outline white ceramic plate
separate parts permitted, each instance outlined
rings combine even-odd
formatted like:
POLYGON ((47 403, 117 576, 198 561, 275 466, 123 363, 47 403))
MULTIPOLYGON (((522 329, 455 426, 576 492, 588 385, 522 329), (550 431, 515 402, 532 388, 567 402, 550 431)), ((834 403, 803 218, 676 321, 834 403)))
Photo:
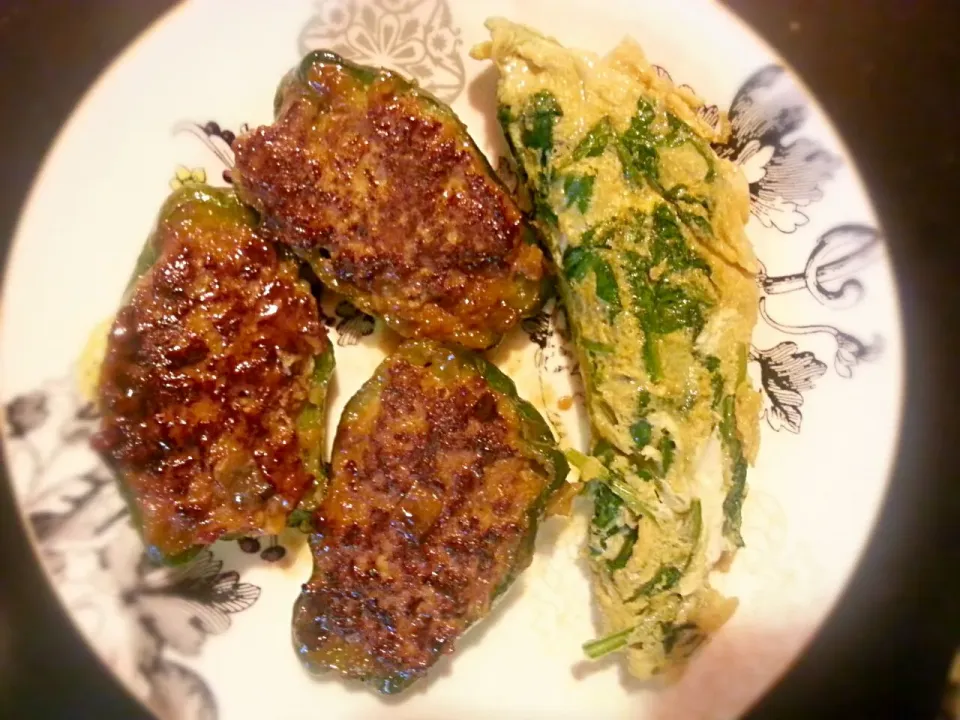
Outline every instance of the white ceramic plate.
MULTIPOLYGON (((15 238, 3 294, 0 387, 6 408, 5 445, 11 479, 51 581, 85 637, 124 684, 160 715, 185 718, 584 718, 719 718, 738 714, 769 688, 808 642, 840 594, 867 540, 887 485, 899 424, 903 365, 896 289, 876 219, 850 158, 814 102, 773 52, 712 1, 550 0, 372 0, 268 3, 236 0, 196 0, 173 10, 124 53, 94 86, 61 133, 31 193, 15 238), (491 158, 502 150, 493 112, 495 76, 466 52, 485 37, 484 18, 496 14, 533 25, 571 45, 606 52, 626 33, 640 41, 651 60, 731 115, 735 134, 724 152, 741 164, 751 184, 754 212, 747 230, 764 265, 762 316, 754 337, 750 369, 765 395, 762 447, 744 513, 745 546, 721 586, 742 600, 735 617, 698 656, 681 683, 659 692, 630 683, 615 662, 587 664, 580 644, 595 635, 590 596, 578 558, 585 519, 552 520, 541 534, 535 561, 499 609, 435 668, 432 679, 389 701, 335 679, 313 680, 300 667, 289 640, 290 609, 309 570, 309 556, 300 539, 282 536, 252 544, 220 543, 187 570, 171 571, 147 566, 111 478, 86 444, 96 420, 76 392, 75 363, 93 327, 110 316, 169 184, 191 172, 218 183, 231 158, 229 132, 270 120, 274 86, 305 50, 327 46, 361 62, 394 66, 450 102, 491 158)), ((574 446, 582 444, 577 407, 561 411, 557 400, 570 393, 569 367, 549 312, 527 323, 493 356, 574 446)), ((383 356, 372 319, 330 298, 325 304, 339 360, 331 421, 383 356)))

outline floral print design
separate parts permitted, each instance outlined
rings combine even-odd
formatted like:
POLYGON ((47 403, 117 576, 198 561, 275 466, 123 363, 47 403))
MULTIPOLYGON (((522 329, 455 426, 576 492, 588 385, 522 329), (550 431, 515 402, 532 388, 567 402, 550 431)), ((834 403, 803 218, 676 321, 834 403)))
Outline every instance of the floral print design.
POLYGON ((784 428, 793 433, 799 433, 802 419, 800 408, 803 403, 802 392, 813 388, 815 380, 822 376, 827 370, 826 365, 817 359, 812 352, 799 350, 794 342, 783 342, 768 350, 751 349, 750 360, 759 364, 761 386, 766 400, 763 415, 772 429, 777 430, 784 428))
MULTIPOLYGON (((855 275, 879 257, 882 241, 876 229, 861 224, 845 224, 830 229, 817 239, 802 272, 778 276, 770 276, 762 269, 758 281, 764 294, 759 303, 760 316, 768 325, 785 334, 797 336, 826 333, 836 341, 834 370, 841 377, 851 379, 855 367, 864 362, 875 360, 882 352, 883 340, 878 336, 867 342, 828 323, 791 325, 780 322, 771 317, 767 307, 769 297, 801 290, 805 290, 822 305, 832 309, 850 308, 861 300, 865 292, 863 284, 855 275)), ((768 414, 767 418, 774 430, 786 427, 794 431, 800 430, 798 412, 796 429, 788 422, 774 421, 775 415, 768 414)), ((795 392, 812 388, 811 386, 793 387, 795 392)))
POLYGON ((95 646, 107 664, 158 717, 191 720, 217 720, 216 700, 205 681, 191 668, 167 655, 168 648, 182 657, 198 656, 208 636, 225 632, 231 626, 231 616, 252 606, 260 596, 259 587, 242 581, 236 571, 225 569, 210 549, 203 549, 193 561, 177 568, 159 567, 149 561, 112 473, 89 445, 99 419, 92 405, 80 396, 73 378, 65 378, 9 401, 5 408, 12 473, 27 480, 23 502, 24 511, 34 531, 44 563, 54 579, 61 599, 87 637, 96 638, 95 646))
POLYGON ((241 551, 248 554, 258 554, 262 560, 273 563, 282 560, 286 555, 286 548, 279 541, 279 536, 275 535, 271 535, 264 538, 250 537, 238 538, 237 544, 241 551), (267 547, 262 547, 265 540, 267 547))
MULTIPOLYGON (((748 178, 752 213, 764 227, 789 235, 810 221, 804 210, 823 197, 821 185, 832 177, 840 161, 809 138, 797 137, 810 111, 800 91, 785 69, 768 65, 750 76, 735 95, 729 113, 731 136, 726 143, 714 146, 719 155, 739 164, 748 178)), ((849 222, 830 229, 817 238, 801 272, 770 277, 762 266, 757 280, 761 291, 759 309, 761 318, 774 329, 788 335, 828 334, 837 342, 833 368, 840 377, 851 378, 857 365, 877 359, 882 350, 882 338, 874 337, 869 343, 828 323, 793 325, 778 322, 767 312, 767 298, 804 290, 825 307, 840 310, 860 302, 866 290, 857 274, 878 258, 883 242, 876 228, 849 222)), ((785 341, 767 350, 751 348, 750 360, 758 365, 765 402, 763 417, 773 430, 801 431, 803 393, 814 388, 814 381, 825 374, 828 366, 808 350, 801 350, 795 342, 785 341)), ((544 312, 523 322, 523 329, 537 348, 537 365, 541 372, 576 372, 576 365, 564 339, 556 321, 563 311, 544 312), (569 362, 555 362, 556 358, 569 358, 569 362)), ((714 128, 720 124, 720 109, 715 105, 703 105, 697 113, 714 128)), ((510 188, 510 163, 502 160, 498 169, 510 188)), ((674 82, 666 68, 653 65, 659 76, 674 82)), ((679 86, 696 93, 689 85, 679 86)))
POLYGON ((335 323, 335 328, 338 334, 337 344, 342 347, 357 345, 360 340, 373 334, 375 327, 375 321, 373 317, 356 308, 353 304, 346 300, 340 300, 336 306, 335 311, 336 318, 335 323))
POLYGON ((835 359, 835 370, 840 376, 848 379, 852 377, 854 368, 860 363, 871 361, 877 358, 882 350, 882 339, 877 336, 869 343, 865 343, 849 333, 844 332, 830 325, 822 324, 815 324, 795 326, 790 326, 779 323, 770 317, 766 309, 766 298, 761 298, 759 306, 761 317, 770 325, 781 332, 792 335, 803 335, 819 333, 828 334, 835 339, 837 347, 835 359))
POLYGON ((810 254, 803 272, 780 277, 769 277, 764 273, 761 279, 762 290, 769 296, 806 288, 819 303, 838 309, 855 305, 862 297, 864 290, 862 283, 855 277, 856 273, 871 263, 877 256, 881 247, 881 240, 876 230, 867 226, 856 224, 846 224, 831 229, 818 238, 814 248, 810 254))
POLYGON ((572 344, 568 329, 566 315, 562 305, 554 298, 547 301, 539 313, 521 322, 521 328, 531 341, 538 346, 535 356, 535 363, 542 373, 569 373, 573 379, 575 395, 582 398, 583 392, 580 383, 580 369, 572 344))
POLYGON ((465 69, 461 53, 460 30, 454 26, 447 0, 369 0, 357 3, 340 0, 320 0, 316 6, 316 12, 300 34, 299 49, 302 55, 316 49, 328 49, 361 64, 389 68, 414 78, 426 89, 448 104, 460 95, 465 86, 465 69))
POLYGON ((741 166, 749 184, 752 214, 766 227, 774 227, 783 233, 792 233, 810 220, 802 210, 822 198, 821 185, 833 176, 840 164, 839 159, 809 138, 788 139, 800 131, 810 112, 802 93, 788 72, 775 64, 757 70, 741 87, 734 98, 728 114, 731 126, 731 136, 729 142, 715 147, 719 155, 729 159, 741 166))
POLYGON ((162 643, 186 656, 197 655, 209 634, 222 634, 231 626, 230 615, 248 609, 259 598, 260 590, 256 585, 240 582, 237 571, 222 572, 222 562, 214 557, 210 549, 205 549, 188 565, 176 568, 156 567, 141 555, 135 565, 132 581, 124 594, 124 601, 133 607, 141 624, 162 643))
POLYGON ((48 415, 46 397, 42 392, 36 391, 16 398, 7 405, 6 414, 10 435, 14 438, 21 438, 41 425, 48 415))
POLYGON ((551 316, 546 310, 542 310, 532 317, 522 320, 521 325, 522 330, 527 334, 531 342, 535 344, 542 350, 546 349, 548 343, 553 331, 551 324, 551 316))
MULTIPOLYGON (((715 105, 702 105, 697 111, 698 116, 714 129, 719 129, 721 118, 721 113, 719 108, 715 105)), ((653 64, 652 67, 659 77, 671 83, 676 84, 668 70, 660 65, 653 64)), ((687 84, 677 84, 678 88, 684 89, 692 93, 696 94, 692 87, 687 84)))
MULTIPOLYGON (((235 162, 235 158, 232 146, 238 134, 231 130, 224 128, 217 122, 212 120, 205 123, 200 123, 192 121, 182 121, 173 127, 174 134, 185 133, 190 134, 198 138, 207 149, 211 151, 223 166, 222 173, 222 178, 227 185, 232 183, 230 174, 235 162)), ((239 135, 249 130, 248 126, 245 122, 239 129, 239 135)), ((187 178, 180 178, 178 172, 178 178, 182 181, 187 178)), ((175 188, 171 182, 171 186, 175 188)))

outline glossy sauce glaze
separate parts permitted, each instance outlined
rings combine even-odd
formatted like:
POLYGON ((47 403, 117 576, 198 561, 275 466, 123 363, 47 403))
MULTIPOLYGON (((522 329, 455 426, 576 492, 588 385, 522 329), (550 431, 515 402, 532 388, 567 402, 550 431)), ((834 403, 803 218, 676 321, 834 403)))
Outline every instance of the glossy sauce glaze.
POLYGON ((325 284, 350 298, 360 309, 376 314, 404 336, 450 341, 474 348, 488 347, 539 304, 545 262, 530 226, 452 111, 395 74, 354 66, 329 53, 314 53, 286 78, 279 88, 277 121, 237 139, 234 181, 241 197, 264 215, 264 224, 274 238, 293 247, 309 261, 325 284))
POLYGON ((321 357, 330 348, 308 285, 299 279, 297 263, 279 257, 275 248, 255 231, 253 215, 225 191, 189 186, 169 199, 144 255, 155 260, 131 286, 112 328, 101 373, 98 402, 104 418, 94 444, 119 473, 141 523, 146 543, 166 559, 230 533, 277 533, 315 479, 303 460, 314 452, 302 444, 316 440, 301 414, 319 399, 314 380, 321 357))

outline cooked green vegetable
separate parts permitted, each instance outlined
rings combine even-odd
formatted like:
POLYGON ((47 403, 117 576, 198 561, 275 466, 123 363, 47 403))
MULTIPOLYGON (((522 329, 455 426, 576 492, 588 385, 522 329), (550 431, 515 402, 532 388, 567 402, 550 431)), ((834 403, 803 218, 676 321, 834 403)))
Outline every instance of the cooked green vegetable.
POLYGON ((576 206, 582 213, 586 213, 588 209, 593 192, 594 185, 596 178, 591 175, 567 175, 564 181, 564 192, 566 200, 566 207, 576 206))
POLYGON ((613 128, 609 117, 604 117, 592 128, 576 147, 572 155, 573 161, 581 160, 585 158, 598 156, 602 154, 614 136, 613 128))
POLYGON ((727 396, 721 404, 722 419, 720 423, 721 436, 725 447, 731 479, 723 505, 725 519, 724 524, 724 533, 738 546, 743 546, 743 541, 740 532, 742 505, 746 492, 746 480, 747 462, 743 452, 742 442, 737 431, 735 412, 735 397, 727 396))
POLYGON ((278 533, 288 521, 298 525, 304 517, 293 510, 299 505, 309 508, 322 488, 326 389, 334 368, 333 354, 308 283, 299 278, 299 263, 260 235, 256 215, 237 200, 232 191, 191 183, 174 192, 162 207, 155 230, 144 247, 109 336, 96 396, 103 418, 94 444, 114 469, 148 549, 156 560, 175 562, 189 558, 201 547, 226 536, 278 533))
POLYGON ((681 668, 694 649, 731 613, 736 601, 727 601, 710 588, 708 576, 723 554, 739 548, 746 465, 756 447, 757 399, 740 366, 756 317, 755 258, 743 230, 749 212, 746 185, 739 171, 710 150, 718 132, 697 116, 698 100, 657 75, 630 41, 602 60, 571 52, 531 30, 502 20, 491 20, 492 40, 474 53, 493 60, 502 72, 498 95, 501 125, 532 196, 538 198, 537 219, 559 273, 558 284, 580 360, 595 447, 592 458, 569 453, 591 484, 595 510, 588 541, 605 635, 584 647, 591 658, 622 649, 635 676, 647 677, 681 668), (537 135, 550 143, 526 143, 531 116, 536 118, 537 135))
POLYGON ((548 92, 540 92, 533 95, 525 106, 522 114, 519 118, 519 137, 524 147, 539 152, 542 164, 546 164, 546 159, 553 148, 553 128, 555 119, 563 114, 554 96, 548 92))

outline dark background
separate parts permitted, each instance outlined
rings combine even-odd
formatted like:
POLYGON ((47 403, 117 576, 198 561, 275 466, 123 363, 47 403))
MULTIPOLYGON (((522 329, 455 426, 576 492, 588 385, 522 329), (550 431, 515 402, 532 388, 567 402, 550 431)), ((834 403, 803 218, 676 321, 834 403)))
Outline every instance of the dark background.
MULTIPOLYGON (((897 469, 875 538, 842 600, 809 651, 752 714, 759 718, 827 717, 934 718, 953 651, 960 641, 960 514, 959 436, 954 432, 957 393, 951 373, 960 322, 954 258, 960 245, 957 231, 960 112, 960 0, 726 0, 728 4, 784 55, 819 97, 856 158, 887 232, 902 295, 908 347, 907 407, 897 469)), ((172 2, 168 0, 0 0, 0 251, 5 256, 21 204, 48 147, 73 106, 106 64, 172 2)), ((143 711, 106 675, 57 605, 27 545, 9 489, 0 480, 0 718, 140 718, 143 711)), ((324 712, 316 707, 304 717, 324 712)))

